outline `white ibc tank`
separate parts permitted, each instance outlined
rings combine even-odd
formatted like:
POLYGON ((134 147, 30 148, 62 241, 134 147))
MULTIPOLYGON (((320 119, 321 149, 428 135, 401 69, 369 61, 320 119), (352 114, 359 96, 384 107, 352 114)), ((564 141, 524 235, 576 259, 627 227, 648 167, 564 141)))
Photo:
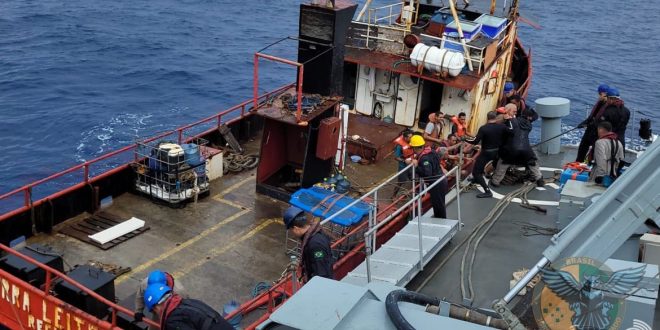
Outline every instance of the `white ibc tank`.
POLYGON ((454 77, 459 75, 465 64, 465 60, 463 54, 458 52, 450 51, 446 49, 441 49, 434 46, 428 46, 422 43, 419 43, 414 47, 410 57, 412 64, 417 66, 423 63, 425 69, 434 72, 447 72, 454 77))

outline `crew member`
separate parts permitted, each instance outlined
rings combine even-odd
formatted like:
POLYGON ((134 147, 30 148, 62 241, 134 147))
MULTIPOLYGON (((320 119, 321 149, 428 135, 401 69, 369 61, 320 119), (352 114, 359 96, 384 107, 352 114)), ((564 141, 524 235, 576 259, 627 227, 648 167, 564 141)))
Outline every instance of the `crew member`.
MULTIPOLYGON (((413 135, 410 144, 415 152, 416 158, 411 161, 415 167, 415 172, 417 176, 423 179, 427 186, 429 186, 442 177, 443 173, 440 163, 440 157, 430 146, 426 146, 426 142, 421 136, 413 135)), ((430 196, 435 218, 446 218, 445 197, 447 190, 447 179, 443 177, 439 183, 430 189, 430 196)))
MULTIPOLYGON (((175 281, 172 275, 166 272, 159 270, 154 270, 145 278, 141 281, 136 293, 135 304, 135 312, 134 317, 136 322, 142 321, 144 314, 144 310, 145 306, 144 301, 144 292, 149 285, 156 284, 164 284, 171 288, 174 288, 174 292, 185 297, 183 286, 181 285, 179 281, 175 281)), ((152 320, 158 322, 158 317, 152 317, 152 320)))
MULTIPOLYGON (((593 151, 593 159, 594 165, 592 170, 590 179, 598 183, 604 183, 604 177, 609 176, 609 180, 614 180, 618 175, 619 167, 624 158, 623 146, 618 139, 616 134, 612 130, 612 125, 608 122, 604 121, 599 123, 597 127, 599 139, 595 143, 593 151)), ((607 182, 605 185, 610 186, 607 182)))
POLYGON ((521 114, 527 109, 525 100, 517 94, 513 94, 515 95, 511 95, 508 99, 508 103, 511 103, 516 105, 518 110, 518 114, 521 114))
POLYGON ((452 132, 456 137, 461 138, 465 136, 467 131, 466 115, 464 112, 460 112, 457 116, 450 116, 449 118, 450 120, 453 124, 452 128, 452 132))
POLYGON ((492 193, 489 188, 483 176, 485 167, 488 163, 497 159, 500 147, 506 142, 508 135, 512 134, 513 130, 511 126, 507 126, 497 122, 497 114, 495 111, 487 112, 487 123, 480 127, 475 138, 471 140, 467 140, 468 143, 476 145, 481 143, 482 149, 477 158, 472 172, 473 182, 478 184, 484 189, 483 193, 477 195, 477 198, 488 198, 492 197, 492 193))
POLYGON ((500 101, 499 104, 501 106, 505 106, 508 102, 508 98, 516 93, 513 82, 506 82, 503 89, 503 96, 500 101))
POLYGON ((333 279, 333 258, 330 243, 330 239, 323 231, 318 221, 314 221, 310 222, 305 215, 303 210, 294 206, 290 206, 284 213, 283 218, 286 228, 294 236, 302 240, 302 246, 301 244, 302 253, 301 257, 303 274, 303 279, 305 282, 311 279, 312 277, 317 276, 333 279))
MULTIPOLYGON (((413 133, 411 130, 406 129, 402 133, 395 141, 396 144, 394 152, 395 159, 398 163, 398 168, 397 172, 401 172, 407 166, 406 159, 413 157, 414 153, 411 146, 409 145, 410 139, 413 133)), ((411 181, 411 171, 404 171, 397 176, 397 182, 392 195, 392 199, 396 196, 399 191, 404 183, 411 181)))
POLYGON ((233 326, 226 321, 221 315, 212 308, 203 302, 195 299, 184 298, 178 294, 172 291, 170 287, 165 284, 151 284, 146 289, 144 293, 144 303, 147 308, 160 318, 160 330, 234 330, 233 326))
POLYGON ((423 136, 426 141, 431 141, 434 148, 441 143, 443 126, 442 123, 442 117, 445 115, 440 112, 438 114, 434 113, 429 114, 428 118, 429 120, 425 128, 423 136))
POLYGON ((582 137, 577 151, 576 162, 584 162, 588 153, 590 147, 592 147, 598 137, 597 134, 597 129, 596 116, 607 101, 607 92, 610 87, 605 84, 599 85, 597 90, 598 94, 598 101, 595 103, 586 119, 578 125, 578 128, 585 128, 585 131, 582 137))
POLYGON ((607 92, 607 101, 597 119, 598 122, 608 121, 612 127, 612 132, 616 134, 619 140, 624 147, 625 151, 625 133, 630 117, 630 111, 625 107, 624 102, 619 95, 619 91, 615 88, 610 88, 607 92))
POLYGON ((492 177, 490 185, 497 187, 505 176, 508 169, 511 165, 524 166, 530 170, 533 179, 539 187, 543 186, 545 183, 539 168, 538 159, 533 151, 529 142, 529 134, 532 129, 532 121, 538 117, 535 113, 529 109, 524 112, 520 118, 516 118, 517 112, 517 107, 511 103, 504 106, 507 110, 507 125, 511 125, 512 133, 508 138, 506 143, 500 148, 499 159, 492 177))

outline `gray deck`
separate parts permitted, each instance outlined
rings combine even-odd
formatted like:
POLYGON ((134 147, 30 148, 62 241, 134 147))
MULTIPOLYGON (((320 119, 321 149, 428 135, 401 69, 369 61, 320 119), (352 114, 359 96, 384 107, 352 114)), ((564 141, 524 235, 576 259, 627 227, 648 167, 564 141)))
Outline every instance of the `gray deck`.
MULTIPOLYGON (((473 270, 473 280, 475 288, 474 306, 490 308, 494 299, 503 297, 509 289, 509 282, 514 271, 533 266, 541 257, 541 253, 549 244, 550 236, 537 235, 533 236, 524 236, 520 224, 524 222, 544 227, 554 227, 557 210, 555 206, 541 206, 547 209, 547 215, 522 207, 517 203, 511 203, 499 220, 480 244, 473 270)), ((480 191, 472 190, 461 195, 461 217, 465 226, 425 269, 406 288, 456 302, 463 302, 460 290, 460 266, 465 245, 436 273, 426 286, 419 288, 420 285, 446 257, 449 252, 466 238, 475 227, 490 211, 495 205, 498 199, 477 199, 476 195, 480 191)), ((552 156, 540 155, 542 167, 557 168, 575 157, 572 149, 567 152, 552 156)), ((543 190, 534 189, 528 196, 530 201, 537 200, 555 202, 559 201, 559 192, 547 184, 543 190)), ((492 190, 496 193, 504 195, 518 187, 503 186, 492 190)), ((456 202, 452 202, 448 208, 448 217, 457 218, 456 202)), ((544 177, 552 176, 552 171, 543 171, 544 177)))

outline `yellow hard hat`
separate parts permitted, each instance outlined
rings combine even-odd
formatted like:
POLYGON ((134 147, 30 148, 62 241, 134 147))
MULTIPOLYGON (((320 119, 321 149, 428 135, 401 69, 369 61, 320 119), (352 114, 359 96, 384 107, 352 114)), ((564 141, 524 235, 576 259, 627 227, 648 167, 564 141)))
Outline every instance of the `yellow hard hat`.
POLYGON ((410 145, 413 147, 421 147, 425 145, 425 141, 423 137, 419 135, 413 135, 410 140, 410 145))

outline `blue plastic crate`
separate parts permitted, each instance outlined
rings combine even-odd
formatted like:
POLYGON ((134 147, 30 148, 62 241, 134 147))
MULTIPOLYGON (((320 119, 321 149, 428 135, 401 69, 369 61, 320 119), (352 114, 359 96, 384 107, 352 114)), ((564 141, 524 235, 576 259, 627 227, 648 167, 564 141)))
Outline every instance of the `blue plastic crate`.
POLYGON ((492 39, 497 38, 507 25, 507 20, 508 19, 484 14, 477 18, 474 22, 482 24, 481 32, 488 37, 492 39))
POLYGON ((589 176, 590 172, 584 171, 580 172, 579 170, 572 169, 568 168, 570 169, 564 169, 561 174, 560 179, 560 185, 562 186, 569 180, 574 180, 581 181, 585 182, 589 180, 589 176))

